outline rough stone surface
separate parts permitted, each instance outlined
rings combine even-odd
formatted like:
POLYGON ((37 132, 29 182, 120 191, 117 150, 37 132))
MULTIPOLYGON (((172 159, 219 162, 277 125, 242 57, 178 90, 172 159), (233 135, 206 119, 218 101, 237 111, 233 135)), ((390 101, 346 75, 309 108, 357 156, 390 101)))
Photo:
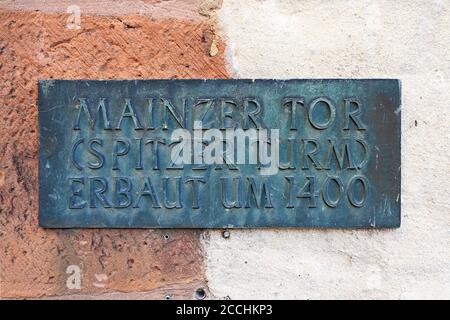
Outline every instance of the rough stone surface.
POLYGON ((53 78, 64 79, 136 79, 167 78, 222 78, 227 76, 224 65, 222 41, 217 40, 219 52, 214 58, 209 55, 212 40, 211 26, 206 18, 199 15, 194 19, 183 19, 176 15, 185 6, 178 7, 176 1, 172 6, 175 19, 153 19, 145 15, 105 16, 82 15, 79 29, 67 28, 68 14, 14 11, 4 6, 0 10, 0 139, 0 298, 24 298, 61 295, 85 297, 91 293, 138 292, 143 291, 142 297, 163 297, 162 292, 166 290, 175 296, 190 298, 197 286, 205 286, 203 258, 199 231, 177 230, 45 230, 37 226, 37 149, 37 80, 53 78), (65 283, 69 275, 65 272, 70 265, 77 265, 81 271, 81 288, 69 290, 65 283))
POLYGON ((402 223, 401 229, 378 231, 350 230, 232 230, 230 238, 224 239, 220 231, 212 232, 206 243, 208 284, 213 294, 218 297, 229 296, 233 299, 246 298, 450 298, 450 175, 449 139, 450 97, 450 1, 325 1, 227 0, 218 14, 223 38, 227 44, 226 55, 234 78, 323 78, 330 77, 363 78, 388 77, 401 79, 403 95, 402 112, 402 223))
POLYGON ((208 299, 209 293, 205 287, 204 281, 198 281, 187 284, 185 283, 176 283, 165 286, 159 287, 150 291, 120 292, 92 293, 88 293, 71 295, 46 296, 36 299, 43 300, 162 300, 160 299, 169 300, 176 300, 197 299, 195 292, 199 287, 205 289, 206 297, 208 299))
MULTIPOLYGON (((180 19, 197 21, 201 20, 201 14, 208 11, 203 10, 202 0, 95 0, 97 1, 87 0, 47 0, 43 1, 39 0, 2 0, 0 4, 0 9, 20 11, 38 11, 48 13, 57 13, 72 12, 79 9, 82 16, 87 15, 131 15, 131 14, 144 16, 153 20, 168 19, 180 19)), ((217 1, 215 0, 203 0, 204 1, 217 1)), ((207 8, 206 9, 212 10, 215 8, 207 8)))

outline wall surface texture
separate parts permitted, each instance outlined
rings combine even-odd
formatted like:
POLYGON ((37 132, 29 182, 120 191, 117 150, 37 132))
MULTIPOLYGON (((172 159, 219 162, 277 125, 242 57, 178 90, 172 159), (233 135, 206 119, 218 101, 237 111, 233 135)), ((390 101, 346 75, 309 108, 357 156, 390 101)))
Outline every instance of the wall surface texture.
POLYGON ((290 299, 351 298, 399 299, 418 298, 450 298, 450 126, 450 0, 409 1, 229 0, 182 0, 160 1, 103 0, 94 2, 85 0, 64 1, 2 0, 0 4, 0 236, 0 298, 193 298, 196 288, 205 288, 208 298, 286 298, 290 299), (390 230, 231 230, 230 238, 224 238, 221 230, 46 230, 37 227, 37 79, 141 79, 164 78, 231 78, 399 78, 402 82, 402 227, 390 230), (82 281, 77 289, 67 285, 71 265, 79 267, 82 281))

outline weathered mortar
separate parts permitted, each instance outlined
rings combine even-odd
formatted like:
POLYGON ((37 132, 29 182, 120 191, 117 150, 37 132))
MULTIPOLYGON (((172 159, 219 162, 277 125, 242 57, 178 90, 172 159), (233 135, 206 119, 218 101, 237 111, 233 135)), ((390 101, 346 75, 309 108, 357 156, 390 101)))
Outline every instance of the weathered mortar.
POLYGON ((400 78, 402 83, 402 225, 400 229, 379 231, 333 230, 233 230, 229 239, 223 239, 221 232, 212 232, 205 246, 208 257, 207 272, 210 288, 217 297, 229 296, 233 299, 250 298, 450 298, 450 202, 447 195, 450 191, 449 174, 450 62, 450 1, 444 1, 256 1, 225 0, 219 14, 221 34, 227 44, 226 53, 232 76, 238 78, 400 78))

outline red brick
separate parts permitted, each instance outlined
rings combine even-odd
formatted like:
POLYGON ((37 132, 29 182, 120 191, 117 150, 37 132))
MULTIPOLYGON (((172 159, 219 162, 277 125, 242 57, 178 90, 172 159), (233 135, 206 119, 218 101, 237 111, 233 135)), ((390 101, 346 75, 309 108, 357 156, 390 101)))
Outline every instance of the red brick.
POLYGON ((0 182, 0 296, 14 298, 116 292, 147 292, 162 287, 175 287, 186 292, 205 282, 202 252, 199 240, 200 232, 191 230, 47 230, 37 227, 38 197, 37 166, 38 162, 37 115, 37 79, 140 79, 163 78, 227 78, 225 67, 222 42, 218 42, 219 52, 214 58, 208 55, 212 39, 211 27, 206 19, 190 20, 171 19, 153 20, 145 16, 82 16, 81 30, 66 29, 67 14, 7 11, 0 12, 0 182), (73 264, 78 265, 82 271, 81 290, 69 290, 66 286, 66 268, 73 264), (103 288, 95 277, 107 277, 103 288), (169 239, 163 238, 167 232, 169 239))

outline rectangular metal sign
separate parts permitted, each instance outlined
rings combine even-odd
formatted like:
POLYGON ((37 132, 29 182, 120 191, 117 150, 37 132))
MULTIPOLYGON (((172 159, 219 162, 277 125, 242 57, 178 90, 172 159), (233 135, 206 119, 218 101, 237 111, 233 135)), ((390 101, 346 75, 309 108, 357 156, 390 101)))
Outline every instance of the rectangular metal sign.
POLYGON ((400 226, 400 81, 384 79, 362 80, 329 79, 323 80, 173 80, 85 81, 47 80, 39 82, 39 225, 48 228, 258 228, 262 227, 335 228, 383 228, 400 226))

